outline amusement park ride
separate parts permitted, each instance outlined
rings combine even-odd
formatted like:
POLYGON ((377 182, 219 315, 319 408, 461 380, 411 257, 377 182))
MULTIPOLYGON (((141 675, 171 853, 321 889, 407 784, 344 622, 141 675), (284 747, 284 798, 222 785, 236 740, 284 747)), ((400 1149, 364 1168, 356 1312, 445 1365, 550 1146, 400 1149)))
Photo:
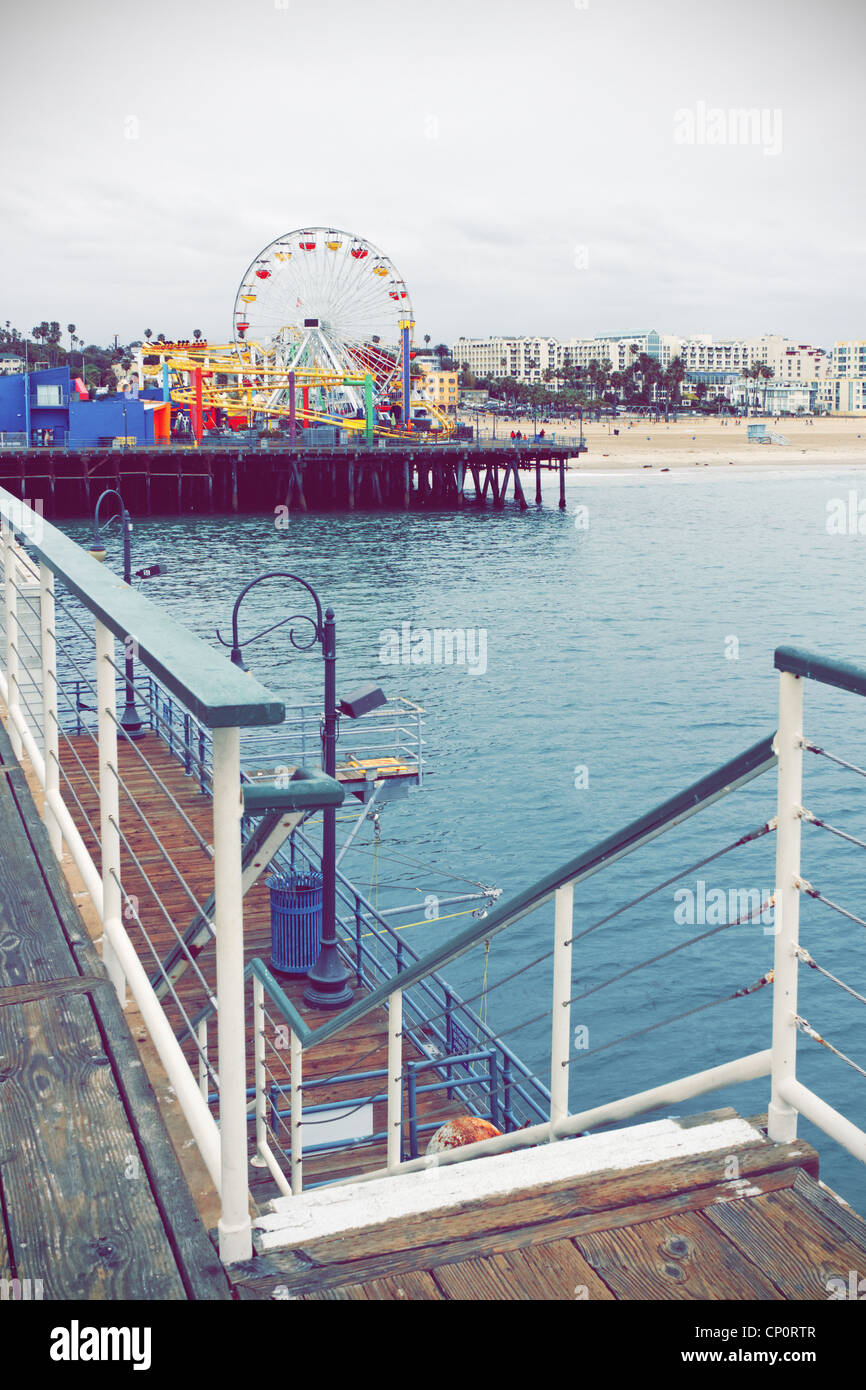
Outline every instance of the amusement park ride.
POLYGON ((407 288, 392 261, 368 241, 333 228, 303 228, 279 237, 262 250, 245 272, 235 297, 232 344, 215 346, 206 342, 146 343, 137 354, 140 385, 162 387, 163 399, 187 410, 194 438, 200 440, 206 424, 219 421, 230 429, 277 429, 284 419, 293 445, 299 427, 333 426, 371 442, 376 437, 407 438, 423 428, 443 437, 454 432, 454 422, 429 403, 412 400, 412 307, 407 288))

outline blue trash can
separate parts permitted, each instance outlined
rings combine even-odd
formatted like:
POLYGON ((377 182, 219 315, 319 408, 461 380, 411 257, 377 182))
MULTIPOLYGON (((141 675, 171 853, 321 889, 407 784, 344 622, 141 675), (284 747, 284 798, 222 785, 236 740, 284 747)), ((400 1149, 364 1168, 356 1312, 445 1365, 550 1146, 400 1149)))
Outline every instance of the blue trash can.
POLYGON ((303 975, 315 964, 320 950, 322 930, 322 875, 317 870, 304 873, 294 872, 272 875, 269 879, 271 914, 271 968, 276 972, 288 975, 303 975))

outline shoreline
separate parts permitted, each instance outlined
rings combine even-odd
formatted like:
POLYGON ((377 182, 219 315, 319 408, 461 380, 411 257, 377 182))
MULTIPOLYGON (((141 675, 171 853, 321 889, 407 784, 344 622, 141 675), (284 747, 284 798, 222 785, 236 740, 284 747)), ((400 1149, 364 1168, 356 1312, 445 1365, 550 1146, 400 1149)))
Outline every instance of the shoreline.
MULTIPOLYGON (((807 467, 830 468, 866 466, 866 417, 816 417, 811 421, 798 417, 776 421, 773 417, 724 423, 715 418, 682 420, 656 424, 625 415, 613 421, 584 423, 584 436, 589 451, 568 461, 569 472, 629 470, 637 471, 690 470, 701 467, 797 470, 807 467), (788 443, 763 443, 748 439, 749 424, 765 425, 768 434, 781 435, 788 443)), ((550 441, 575 438, 580 425, 572 421, 548 421, 539 416, 536 423, 550 441)), ((533 438, 533 417, 522 416, 496 423, 497 438, 509 441, 512 429, 533 438)), ((487 425, 482 421, 482 438, 489 439, 493 418, 487 417, 487 425)))

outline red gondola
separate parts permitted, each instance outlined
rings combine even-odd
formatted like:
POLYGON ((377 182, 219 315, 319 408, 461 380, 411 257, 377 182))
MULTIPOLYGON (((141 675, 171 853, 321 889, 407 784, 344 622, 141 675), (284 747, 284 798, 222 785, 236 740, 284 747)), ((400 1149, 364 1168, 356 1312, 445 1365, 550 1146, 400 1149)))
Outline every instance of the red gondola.
POLYGON ((315 250, 316 244, 315 242, 305 242, 300 244, 300 248, 306 251, 311 251, 315 250))
POLYGON ((354 259, 363 259, 368 255, 368 251, 365 247, 357 246, 351 249, 351 254, 354 259))
POLYGON ((243 334, 247 331, 249 327, 249 323, 243 322, 245 323, 238 323, 236 326, 239 333, 243 334))
POLYGON ((269 278, 271 274, 270 270, 262 269, 258 269, 255 273, 258 278, 263 279, 269 278))
POLYGON ((397 291, 391 291, 390 296, 394 301, 399 300, 400 296, 397 291))

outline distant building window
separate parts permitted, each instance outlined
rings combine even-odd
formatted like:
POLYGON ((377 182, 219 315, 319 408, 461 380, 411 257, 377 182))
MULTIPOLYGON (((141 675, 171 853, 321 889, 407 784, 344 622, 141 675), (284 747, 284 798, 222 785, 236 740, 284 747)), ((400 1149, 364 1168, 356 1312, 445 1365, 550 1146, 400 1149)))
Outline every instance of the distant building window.
POLYGON ((56 385, 37 385, 36 392, 37 397, 36 402, 38 407, 60 406, 62 403, 62 387, 58 384, 56 385))

